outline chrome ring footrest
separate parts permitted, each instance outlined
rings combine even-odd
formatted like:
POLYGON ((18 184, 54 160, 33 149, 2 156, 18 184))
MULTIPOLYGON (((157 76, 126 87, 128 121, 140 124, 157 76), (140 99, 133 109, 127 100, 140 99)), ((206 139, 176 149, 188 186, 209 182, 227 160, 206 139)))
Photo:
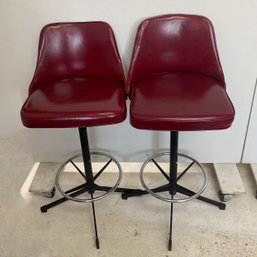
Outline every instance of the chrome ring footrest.
POLYGON ((171 203, 180 203, 192 200, 198 197, 204 191, 207 186, 207 182, 208 178, 207 174, 203 166, 196 160, 191 157, 184 154, 178 153, 178 156, 180 156, 188 159, 194 162, 199 167, 202 172, 204 177, 204 181, 203 185, 199 191, 193 195, 189 197, 181 198, 177 198, 173 199, 161 196, 160 195, 153 192, 146 184, 144 180, 144 170, 148 163, 154 159, 161 156, 169 155, 171 153, 169 152, 162 152, 164 153, 157 154, 150 157, 144 162, 140 170, 140 179, 143 186, 148 193, 157 198, 160 200, 171 203))
POLYGON ((113 187, 111 188, 105 193, 97 197, 89 198, 79 198, 73 197, 65 193, 62 189, 59 182, 60 178, 60 176, 62 173, 66 165, 73 160, 78 158, 82 157, 82 154, 79 154, 72 157, 65 161, 60 167, 57 172, 55 180, 55 184, 58 191, 67 199, 77 202, 82 202, 87 203, 94 202, 100 200, 104 198, 116 190, 120 183, 122 178, 122 171, 121 167, 119 163, 115 158, 108 154, 101 152, 91 152, 90 155, 97 155, 104 156, 108 158, 113 161, 116 165, 118 169, 118 177, 117 181, 113 187))

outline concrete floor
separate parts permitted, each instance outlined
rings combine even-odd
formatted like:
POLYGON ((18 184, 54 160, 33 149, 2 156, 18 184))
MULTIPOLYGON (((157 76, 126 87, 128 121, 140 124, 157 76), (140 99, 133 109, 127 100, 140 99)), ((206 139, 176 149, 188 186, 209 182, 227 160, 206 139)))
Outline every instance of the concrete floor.
MULTIPOLYGON (((39 210, 40 206, 48 203, 49 199, 38 196, 32 196, 25 200, 18 194, 29 172, 33 165, 33 161, 29 153, 29 149, 25 149, 22 145, 13 140, 1 140, 1 160, 0 215, 1 219, 0 232, 0 257, 116 257, 145 257, 158 256, 189 257, 215 256, 252 257, 257 256, 257 227, 256 223, 257 203, 255 196, 255 185, 248 165, 239 165, 240 173, 245 186, 247 190, 246 194, 235 197, 227 203, 227 207, 224 211, 196 200, 186 203, 175 205, 174 212, 173 249, 172 253, 167 250, 167 244, 169 224, 169 204, 148 196, 133 198, 126 201, 122 200, 117 192, 96 203, 96 208, 101 249, 96 251, 94 243, 94 229, 90 204, 84 204, 68 202, 43 214, 39 210)), ((203 195, 218 200, 217 194, 218 186, 211 165, 206 165, 209 176, 209 185, 203 195)), ((138 174, 125 174, 122 186, 139 186, 138 174)), ((196 184, 199 179, 198 174, 189 174, 185 180, 188 184, 196 184)), ((104 178, 108 180, 110 175, 104 178)), ((58 194, 54 197, 58 199, 58 194)))

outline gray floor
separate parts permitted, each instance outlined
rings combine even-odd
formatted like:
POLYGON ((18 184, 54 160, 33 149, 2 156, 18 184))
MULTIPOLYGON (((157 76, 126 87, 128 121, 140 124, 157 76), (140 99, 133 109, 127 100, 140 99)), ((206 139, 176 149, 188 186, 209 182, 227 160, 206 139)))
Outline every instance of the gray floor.
MULTIPOLYGON (((23 199, 19 193, 20 189, 33 165, 33 161, 29 153, 29 149, 24 149, 23 144, 18 140, 1 140, 0 167, 1 173, 0 202, 0 215, 1 219, 0 232, 0 257, 71 257, 94 256, 102 257, 117 256, 122 257, 161 256, 188 257, 215 256, 252 257, 257 256, 257 227, 256 223, 257 203, 253 178, 247 165, 240 165, 239 170, 248 193, 236 197, 227 203, 227 208, 224 212, 217 208, 195 200, 188 203, 179 204, 175 205, 174 214, 174 225, 173 248, 172 254, 167 251, 167 246, 169 219, 169 204, 148 196, 132 198, 124 202, 117 193, 96 203, 96 208, 101 249, 97 251, 94 245, 94 230, 90 204, 82 204, 69 202, 50 210, 45 214, 40 213, 39 207, 50 200, 39 196, 33 196, 28 199, 23 199)), ((209 175, 209 185, 203 195, 217 199, 217 183, 211 165, 206 165, 209 175)), ((123 186, 139 186, 138 174, 125 174, 123 181, 123 186)), ((192 185, 197 183, 199 179, 198 174, 189 174, 185 182, 192 185)), ((109 179, 108 174, 105 180, 109 179)))

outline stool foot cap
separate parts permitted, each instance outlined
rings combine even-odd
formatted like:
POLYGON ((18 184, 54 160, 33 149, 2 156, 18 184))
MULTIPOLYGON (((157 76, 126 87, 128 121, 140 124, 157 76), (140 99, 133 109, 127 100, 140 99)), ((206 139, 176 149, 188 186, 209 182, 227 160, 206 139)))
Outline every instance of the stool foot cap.
POLYGON ((172 240, 169 240, 168 249, 170 251, 172 251, 172 240))
POLYGON ((222 203, 220 203, 219 209, 221 210, 225 210, 226 208, 226 204, 222 203))
POLYGON ((47 210, 46 206, 42 206, 40 209, 42 213, 46 213, 47 211, 47 210))
POLYGON ((96 248, 99 249, 100 249, 100 243, 98 237, 96 240, 96 248))
POLYGON ((127 194, 126 193, 122 193, 124 194, 121 194, 121 198, 124 200, 127 200, 128 198, 127 194))

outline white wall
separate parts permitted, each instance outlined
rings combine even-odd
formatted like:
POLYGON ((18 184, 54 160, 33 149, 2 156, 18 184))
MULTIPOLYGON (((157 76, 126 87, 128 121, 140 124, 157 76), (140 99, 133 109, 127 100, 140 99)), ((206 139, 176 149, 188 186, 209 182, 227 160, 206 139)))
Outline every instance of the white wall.
MULTIPOLYGON (((20 121, 19 110, 26 97, 27 89, 33 74, 36 61, 38 37, 41 28, 47 23, 62 21, 79 21, 102 20, 106 21, 113 27, 126 71, 127 70, 136 29, 140 21, 151 16, 170 13, 185 13, 205 15, 212 20, 216 32, 218 47, 227 83, 228 92, 235 106, 236 112, 236 118, 232 128, 224 131, 181 133, 180 138, 180 148, 182 152, 188 153, 202 161, 209 162, 239 162, 241 155, 256 75, 257 59, 256 47, 257 43, 257 18, 256 14, 257 6, 256 0, 225 0, 208 1, 204 0, 160 0, 110 0, 106 1, 100 0, 43 0, 0 0, 0 15, 1 19, 0 28, 0 86, 1 90, 0 99, 1 106, 0 111, 1 122, 0 133, 1 138, 15 137, 15 135, 26 136, 35 160, 42 161, 62 159, 70 152, 80 149, 76 130, 70 129, 56 130, 24 129, 20 121)), ((127 122, 117 125, 90 129, 90 137, 93 148, 109 149, 121 160, 135 161, 144 159, 151 150, 168 147, 168 133, 164 133, 134 130, 127 122)))

